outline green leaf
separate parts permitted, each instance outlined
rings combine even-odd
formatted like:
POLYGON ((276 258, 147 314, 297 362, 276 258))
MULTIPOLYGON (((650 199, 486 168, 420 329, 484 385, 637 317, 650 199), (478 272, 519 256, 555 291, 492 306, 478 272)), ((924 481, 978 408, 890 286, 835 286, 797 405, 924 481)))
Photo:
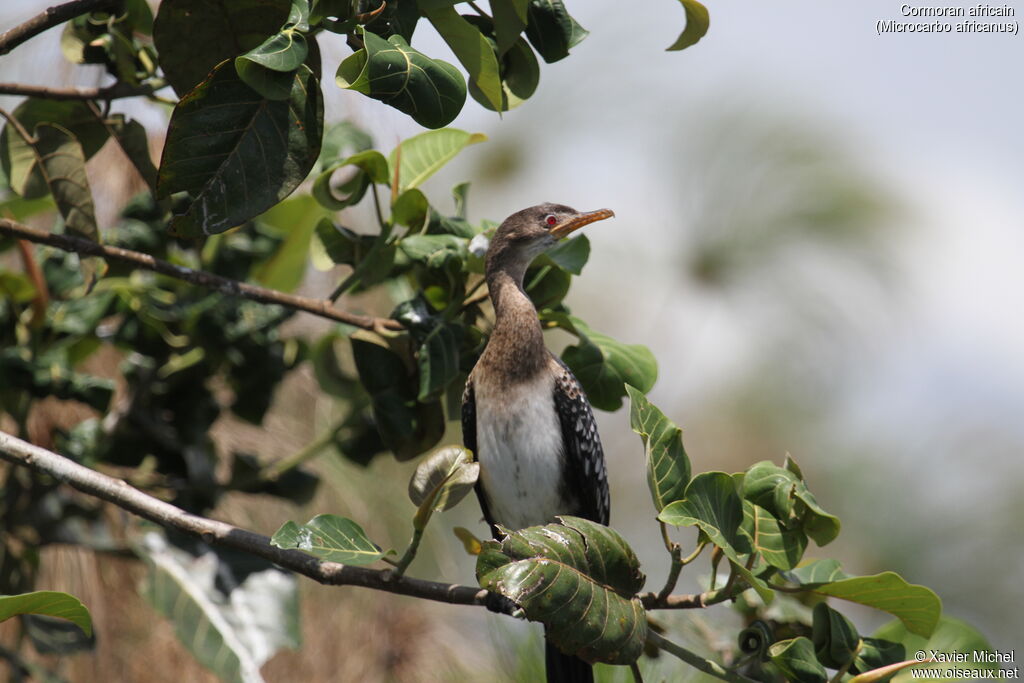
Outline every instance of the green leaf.
POLYGON ((504 56, 517 41, 527 23, 529 0, 490 0, 490 4, 495 28, 495 33, 498 50, 500 55, 504 56))
POLYGON ((511 532, 500 542, 486 541, 477 563, 477 577, 481 586, 507 597, 522 607, 528 619, 544 623, 547 638, 565 652, 592 662, 627 664, 635 662, 642 652, 647 630, 646 615, 636 594, 643 586, 644 578, 633 550, 614 530, 579 518, 562 516, 557 523, 511 532))
POLYGON ((682 50, 695 44, 707 33, 709 26, 709 13, 705 6, 696 0, 679 0, 685 9, 686 17, 686 27, 677 39, 667 50, 672 51, 682 50))
POLYGON ((0 201, 0 216, 9 217, 22 222, 27 218, 40 213, 55 209, 55 204, 53 198, 49 195, 35 199, 27 199, 15 195, 4 200, 0 201))
POLYGON ((633 431, 640 435, 645 447, 648 483, 655 507, 659 513, 670 503, 683 499, 691 473, 691 465, 682 442, 682 430, 672 422, 638 390, 627 384, 626 390, 630 399, 630 424, 633 431))
POLYGON ((333 211, 337 211, 358 203, 363 197, 372 183, 389 183, 389 169, 387 160, 377 150, 365 150, 328 164, 313 182, 312 194, 321 205, 333 211), (348 166, 354 166, 356 172, 335 188, 331 185, 334 173, 348 166))
POLYGON ((408 493, 411 500, 419 508, 414 523, 417 529, 423 530, 432 512, 439 512, 450 509, 459 503, 473 488, 479 475, 479 463, 473 461, 473 453, 460 446, 444 446, 435 450, 419 463, 408 485, 408 493))
POLYGON ((683 499, 670 504, 660 512, 657 519, 674 526, 698 526, 711 542, 720 548, 736 570, 766 602, 772 600, 772 593, 767 584, 746 569, 739 555, 752 553, 751 539, 742 531, 744 516, 742 501, 737 492, 735 480, 728 474, 721 472, 706 472, 696 476, 689 482, 683 499))
POLYGON ((69 620, 80 628, 87 636, 91 636, 93 631, 90 613, 80 600, 66 593, 54 591, 38 591, 23 594, 8 596, 0 596, 0 623, 17 615, 30 614, 42 615, 69 620))
POLYGON ((843 668, 853 658, 858 647, 860 637, 854 625, 846 617, 830 607, 822 601, 813 607, 812 640, 817 658, 825 666, 834 669, 843 668))
POLYGON ((301 526, 291 521, 284 524, 271 538, 271 544, 280 548, 301 550, 323 560, 359 566, 370 564, 380 559, 384 554, 377 545, 371 542, 359 524, 347 518, 329 514, 320 514, 301 526))
POLYGON ((283 100, 289 97, 294 73, 307 58, 309 50, 304 32, 309 30, 308 19, 309 9, 307 0, 294 0, 287 23, 279 32, 271 36, 258 46, 234 59, 239 77, 255 90, 268 99, 283 100))
POLYGON ((327 218, 320 220, 315 229, 316 236, 328 256, 334 264, 354 265, 363 261, 375 242, 374 235, 360 235, 342 226, 336 226, 327 218))
MULTIPOLYGON (((45 123, 55 124, 72 133, 81 145, 84 156, 88 160, 101 148, 108 138, 108 131, 85 102, 44 100, 28 98, 11 113, 31 135, 38 124, 45 123)), ((13 191, 26 199, 40 198, 50 192, 33 149, 13 128, 10 124, 6 123, 0 136, 0 165, 13 191)))
POLYGON ((584 266, 588 261, 591 249, 589 240, 585 234, 561 242, 544 254, 561 268, 575 275, 580 275, 584 266))
POLYGON ((401 461, 413 458, 436 444, 443 435, 445 426, 443 409, 439 400, 424 403, 417 400, 418 388, 401 357, 383 346, 354 336, 351 341, 354 359, 362 384, 371 397, 374 415, 379 433, 385 445, 393 451, 397 459, 401 461))
POLYGON ((783 525, 773 515, 763 508, 744 499, 744 528, 753 541, 754 548, 768 564, 781 569, 788 570, 793 569, 798 564, 806 549, 808 538, 799 528, 791 529, 783 525))
POLYGON ((327 219, 327 213, 311 195, 300 195, 284 200, 259 217, 260 222, 275 229, 284 239, 271 257, 256 268, 253 273, 254 279, 266 287, 281 291, 292 292, 303 282, 309 257, 310 244, 315 230, 320 221, 327 219))
POLYGON ((800 526, 819 546, 824 546, 836 538, 840 529, 839 519, 826 512, 817 502, 802 479, 792 471, 779 467, 768 461, 762 461, 752 466, 744 476, 743 497, 766 509, 788 527, 800 526))
POLYGON ((417 352, 417 361, 419 372, 419 385, 417 400, 421 402, 427 402, 440 397, 446 388, 460 373, 459 361, 460 357, 460 328, 452 323, 440 322, 427 334, 417 352))
POLYGON ((432 59, 414 49, 399 35, 393 35, 386 40, 368 30, 358 29, 364 41, 364 48, 342 61, 338 68, 336 80, 339 87, 356 91, 383 102, 409 115, 419 124, 429 128, 440 128, 451 122, 461 110, 466 98, 466 84, 457 68, 446 62, 432 59))
POLYGON ((355 153, 370 150, 373 146, 372 137, 349 121, 343 121, 333 125, 325 131, 321 148, 321 156, 316 167, 321 170, 334 161, 340 158, 346 158, 355 153))
POLYGON ((481 30, 461 16, 450 3, 443 0, 418 0, 418 6, 452 50, 469 74, 472 83, 484 97, 493 110, 504 111, 500 70, 495 49, 481 30))
POLYGON ((149 150, 148 135, 144 127, 137 120, 125 120, 123 115, 118 114, 107 119, 107 126, 115 140, 151 190, 155 190, 157 183, 157 170, 153 163, 149 150))
POLYGON ((61 126, 40 123, 35 130, 36 143, 32 146, 36 152, 40 170, 46 182, 69 231, 96 242, 99 238, 92 195, 85 169, 85 157, 82 147, 72 133, 61 126))
POLYGON ((420 261, 425 263, 435 258, 441 252, 451 251, 461 258, 465 258, 467 251, 467 239, 447 234, 415 234, 401 239, 399 247, 411 260, 420 261))
POLYGON ((187 190, 193 197, 185 213, 175 217, 171 230, 190 236, 223 232, 267 210, 292 192, 306 176, 318 157, 322 129, 323 106, 316 77, 303 65, 294 77, 291 95, 287 101, 268 100, 261 97, 239 79, 232 64, 224 61, 210 77, 177 104, 172 115, 159 174, 158 196, 164 197, 187 190))
POLYGON ((779 668, 789 681, 796 683, 823 683, 829 679, 826 670, 815 658, 814 645, 809 639, 803 636, 776 642, 769 647, 768 652, 771 661, 779 668))
POLYGON ((178 638, 197 660, 224 681, 247 683, 261 680, 259 668, 282 647, 294 649, 299 646, 298 582, 294 576, 261 561, 247 558, 244 567, 234 566, 230 554, 223 557, 210 551, 194 556, 170 545, 156 533, 146 535, 140 552, 151 568, 144 594, 145 599, 173 624, 178 638))
MULTIPOLYGON (((922 651, 928 654, 933 650, 946 654, 959 653, 966 655, 966 660, 962 662, 948 662, 940 664, 928 664, 929 669, 974 669, 992 671, 999 669, 998 663, 974 662, 974 653, 994 652, 994 649, 984 635, 974 627, 966 622, 949 616, 942 616, 930 636, 926 637, 909 631, 902 621, 894 620, 884 625, 874 634, 876 638, 901 644, 908 654, 922 651)), ((895 683, 907 683, 917 679, 909 671, 901 673, 891 680, 895 683)), ((942 674, 935 677, 942 678, 942 674)))
POLYGON ((641 393, 646 393, 652 388, 657 377, 657 362, 648 348, 641 345, 627 345, 589 328, 581 319, 570 317, 571 329, 579 338, 579 344, 564 349, 562 358, 583 386, 593 406, 606 411, 613 411, 621 407, 627 384, 636 387, 641 393))
MULTIPOLYGON (((518 106, 534 94, 539 84, 540 70, 537 58, 526 39, 518 37, 509 49, 499 57, 499 68, 501 92, 500 107, 496 107, 474 81, 470 80, 468 84, 469 93, 481 106, 492 111, 508 111, 518 106)), ((491 50, 497 53, 499 49, 495 34, 496 28, 493 21, 484 17, 470 16, 465 19, 478 29, 491 45, 491 50)))
POLYGON ((907 583, 902 577, 892 571, 870 576, 853 577, 842 572, 835 560, 826 560, 782 574, 784 578, 813 593, 854 602, 887 612, 899 618, 910 632, 927 637, 932 633, 939 621, 942 609, 941 601, 936 594, 926 587, 907 583))
POLYGON ((416 188, 412 188, 401 193, 392 204, 391 211, 391 219, 394 223, 407 226, 414 229, 419 229, 428 218, 430 211, 429 203, 423 192, 416 188))
POLYGON ((568 56, 569 50, 583 40, 589 34, 569 14, 561 0, 530 0, 526 33, 529 41, 546 62, 551 63, 558 61, 568 56))
POLYGON ((217 65, 259 47, 268 37, 276 35, 289 17, 289 3, 274 0, 164 0, 160 4, 153 28, 153 39, 159 55, 159 63, 168 81, 179 96, 183 96, 204 80, 217 65))
POLYGON ((455 157, 461 151, 467 146, 485 141, 487 137, 480 133, 469 133, 455 128, 446 128, 439 130, 425 132, 404 140, 389 154, 388 163, 393 170, 398 165, 398 186, 400 191, 417 187, 455 157))

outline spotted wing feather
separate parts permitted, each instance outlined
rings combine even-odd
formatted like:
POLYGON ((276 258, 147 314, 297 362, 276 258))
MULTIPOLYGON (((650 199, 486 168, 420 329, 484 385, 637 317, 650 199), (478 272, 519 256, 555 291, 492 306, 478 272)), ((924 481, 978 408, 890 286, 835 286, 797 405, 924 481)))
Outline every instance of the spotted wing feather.
POLYGON ((562 429, 566 466, 563 484, 566 499, 575 501, 577 509, 565 512, 606 525, 610 523, 610 501, 603 450, 592 409, 583 389, 568 367, 555 356, 557 374, 554 389, 554 402, 562 429))

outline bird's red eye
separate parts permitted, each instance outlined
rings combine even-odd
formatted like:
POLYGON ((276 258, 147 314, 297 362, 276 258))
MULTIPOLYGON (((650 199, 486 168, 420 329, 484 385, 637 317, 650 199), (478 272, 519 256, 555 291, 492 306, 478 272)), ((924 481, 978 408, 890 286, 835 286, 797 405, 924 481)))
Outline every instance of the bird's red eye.
POLYGON ((552 215, 547 215, 545 219, 546 224, 549 226, 554 226, 558 222, 556 216, 552 215))

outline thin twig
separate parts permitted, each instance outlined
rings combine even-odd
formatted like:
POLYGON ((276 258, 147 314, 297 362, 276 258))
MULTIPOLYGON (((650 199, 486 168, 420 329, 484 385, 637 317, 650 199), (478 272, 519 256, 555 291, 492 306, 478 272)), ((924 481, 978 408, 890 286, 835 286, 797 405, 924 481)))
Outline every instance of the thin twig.
POLYGON ((64 22, 81 15, 112 5, 112 0, 74 0, 66 3, 48 8, 30 19, 0 35, 0 55, 5 55, 21 44, 41 33, 64 22))
POLYGON ((652 630, 648 630, 647 642, 677 657, 691 666, 711 676, 734 683, 749 683, 750 679, 725 669, 722 665, 702 657, 663 637, 652 630))
POLYGON ((148 96, 154 94, 155 88, 151 85, 132 85, 127 83, 119 82, 105 87, 79 88, 53 88, 35 85, 15 83, 0 83, 0 95, 8 95, 23 96, 54 100, 100 100, 104 101, 139 96, 148 96))
POLYGON ((32 145, 36 143, 37 141, 31 133, 24 127, 20 121, 9 112, 2 108, 0 108, 0 116, 7 120, 9 124, 13 127, 15 131, 27 144, 32 145))
POLYGON ((327 301, 298 296, 230 279, 204 271, 176 265, 140 252, 100 244, 73 236, 56 234, 33 228, 8 219, 0 218, 0 232, 34 242, 48 245, 66 251, 126 263, 229 295, 269 304, 275 304, 369 330, 382 329, 398 331, 404 329, 399 321, 356 314, 336 308, 327 301))
POLYGON ((222 522, 194 515, 139 491, 122 480, 113 478, 80 465, 71 460, 0 431, 0 459, 49 475, 85 493, 107 501, 164 527, 175 529, 200 538, 206 543, 230 548, 263 558, 280 566, 328 585, 353 585, 452 604, 483 605, 500 612, 501 604, 486 590, 475 587, 394 576, 390 570, 377 570, 323 561, 299 551, 282 549, 271 545, 269 537, 222 522))

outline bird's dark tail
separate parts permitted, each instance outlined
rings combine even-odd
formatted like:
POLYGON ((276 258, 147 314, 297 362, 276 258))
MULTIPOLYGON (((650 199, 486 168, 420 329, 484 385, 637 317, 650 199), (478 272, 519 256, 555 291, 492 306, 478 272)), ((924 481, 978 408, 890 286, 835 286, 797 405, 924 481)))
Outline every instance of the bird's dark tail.
POLYGON ((546 641, 545 646, 546 672, 548 683, 593 683, 594 679, 592 665, 585 661, 575 656, 563 654, 556 646, 546 641))

